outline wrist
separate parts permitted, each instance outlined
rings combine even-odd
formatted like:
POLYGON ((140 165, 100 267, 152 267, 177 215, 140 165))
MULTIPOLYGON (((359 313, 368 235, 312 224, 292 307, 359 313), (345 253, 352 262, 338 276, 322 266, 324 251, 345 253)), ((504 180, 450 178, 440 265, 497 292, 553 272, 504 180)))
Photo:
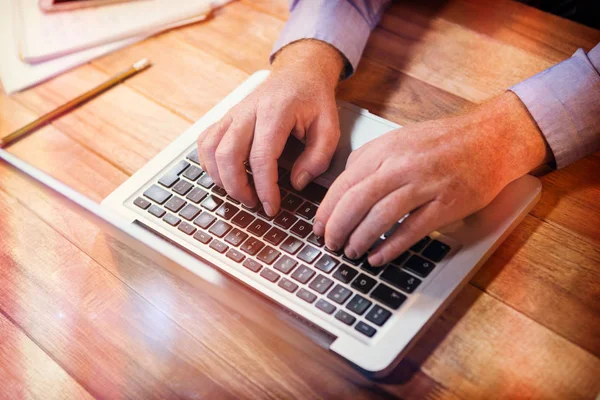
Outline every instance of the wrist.
POLYGON ((541 131, 525 106, 513 92, 508 91, 478 107, 475 112, 478 128, 474 134, 484 134, 488 147, 493 151, 491 157, 501 172, 507 183, 536 169, 542 165, 550 163, 553 159, 552 153, 541 131))
POLYGON ((313 39, 304 39, 299 41, 289 44, 283 48, 277 53, 272 65, 272 73, 276 75, 282 74, 287 75, 291 74, 303 76, 312 81, 317 81, 334 90, 344 69, 344 57, 336 48, 325 42, 313 39))

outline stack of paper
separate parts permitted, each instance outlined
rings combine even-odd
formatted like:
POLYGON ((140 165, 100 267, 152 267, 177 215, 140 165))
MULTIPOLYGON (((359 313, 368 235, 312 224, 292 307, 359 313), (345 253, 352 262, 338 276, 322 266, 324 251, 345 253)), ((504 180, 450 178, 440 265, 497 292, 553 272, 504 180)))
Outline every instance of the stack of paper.
POLYGON ((211 10, 226 3, 231 0, 182 0, 175 2, 171 0, 145 0, 63 12, 43 13, 38 6, 38 0, 0 0, 0 76, 5 92, 11 93, 31 86, 76 66, 133 43, 164 30, 204 19, 211 10))

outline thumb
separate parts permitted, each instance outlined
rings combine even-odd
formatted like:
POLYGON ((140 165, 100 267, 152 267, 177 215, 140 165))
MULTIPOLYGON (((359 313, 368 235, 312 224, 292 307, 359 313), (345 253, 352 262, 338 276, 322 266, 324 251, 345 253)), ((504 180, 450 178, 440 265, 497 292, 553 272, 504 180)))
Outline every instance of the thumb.
POLYGON ((306 145, 304 150, 295 162, 291 172, 291 182, 296 190, 301 190, 315 178, 326 171, 330 163, 337 146, 340 134, 338 115, 335 107, 333 112, 328 114, 321 114, 310 126, 306 134, 306 145))

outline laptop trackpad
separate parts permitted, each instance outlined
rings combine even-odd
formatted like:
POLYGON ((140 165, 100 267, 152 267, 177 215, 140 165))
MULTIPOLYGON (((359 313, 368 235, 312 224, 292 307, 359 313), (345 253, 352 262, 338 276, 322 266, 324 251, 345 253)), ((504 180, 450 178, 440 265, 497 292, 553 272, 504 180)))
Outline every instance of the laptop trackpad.
MULTIPOLYGON (((356 150, 364 144, 400 126, 374 116, 365 110, 353 105, 339 102, 338 110, 340 121, 340 139, 335 153, 332 159, 329 169, 314 181, 324 187, 329 187, 336 177, 340 175, 345 168, 347 159, 352 151, 356 150)), ((294 137, 290 136, 279 162, 281 166, 289 170, 294 162, 304 149, 304 144, 299 140, 294 137)))

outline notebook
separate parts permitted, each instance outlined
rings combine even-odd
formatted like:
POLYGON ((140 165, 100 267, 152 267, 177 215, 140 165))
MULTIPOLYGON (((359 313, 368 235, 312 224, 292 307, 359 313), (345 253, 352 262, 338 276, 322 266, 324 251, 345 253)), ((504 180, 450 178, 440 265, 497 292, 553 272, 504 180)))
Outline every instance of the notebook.
POLYGON ((27 63, 38 63, 102 45, 163 30, 181 21, 207 14, 213 9, 223 5, 231 0, 179 0, 175 3, 171 0, 146 0, 113 4, 101 7, 80 9, 66 12, 44 13, 38 6, 38 0, 12 0, 17 2, 18 19, 16 23, 19 28, 18 35, 21 57, 27 63))
MULTIPOLYGON (((2 23, 0 23, 0 77, 4 91, 8 94, 27 88, 84 63, 139 41, 158 32, 153 32, 95 47, 37 64, 28 64, 19 57, 19 49, 14 32, 13 6, 18 0, 10 1, 0 0, 0 16, 2 16, 2 23)), ((181 21, 166 28, 170 29, 177 26, 202 20, 206 16, 198 16, 192 19, 181 21)))

